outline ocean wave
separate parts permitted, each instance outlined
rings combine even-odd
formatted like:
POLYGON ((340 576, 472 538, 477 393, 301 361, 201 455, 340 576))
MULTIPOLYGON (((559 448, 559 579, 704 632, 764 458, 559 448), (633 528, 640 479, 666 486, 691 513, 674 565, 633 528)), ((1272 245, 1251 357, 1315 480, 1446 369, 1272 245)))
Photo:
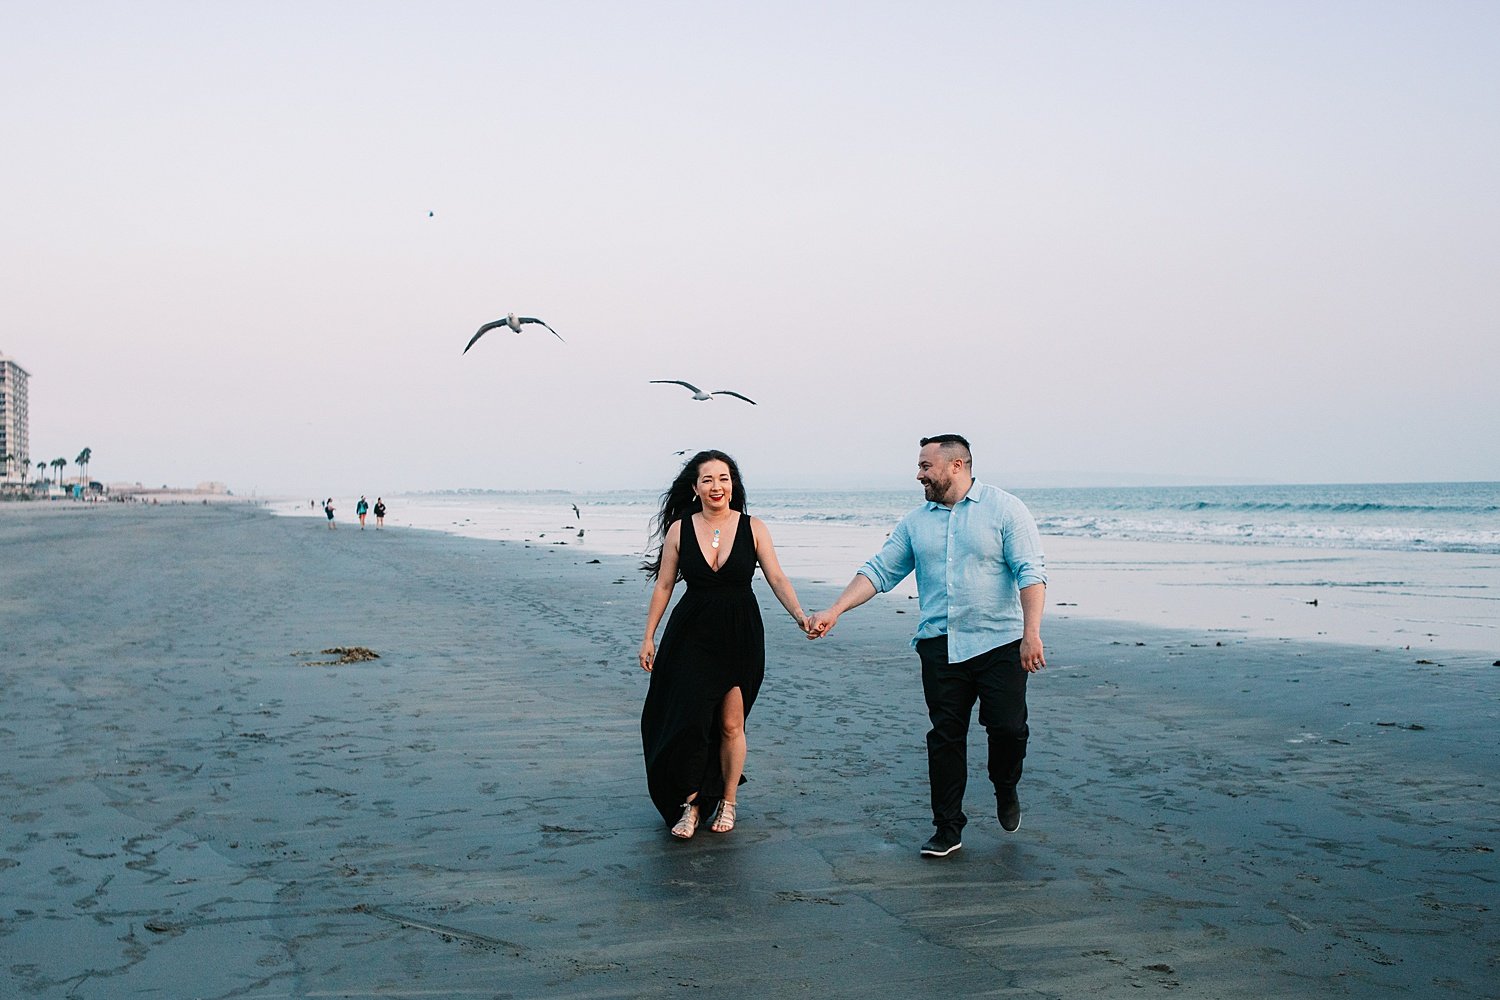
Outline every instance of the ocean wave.
POLYGON ((1350 547, 1396 550, 1500 554, 1500 531, 1385 525, 1325 524, 1285 521, 1245 522, 1123 518, 1086 515, 1039 517, 1037 526, 1043 534, 1128 540, 1203 542, 1228 542, 1237 544, 1296 545, 1327 548, 1350 547))
MULTIPOLYGON (((1231 511, 1263 513, 1293 512, 1339 514, 1392 513, 1418 515, 1424 514, 1489 515, 1500 513, 1500 504, 1412 504, 1344 501, 1336 502, 1256 501, 1226 501, 1194 500, 1175 505, 1173 509, 1184 511, 1231 511)), ((1111 508, 1116 510, 1137 509, 1128 504, 1118 504, 1111 508)))
MULTIPOLYGON (((1493 530, 1500 507, 1500 483, 1254 487, 1078 488, 1018 491, 1044 534, 1112 539, 1490 554, 1500 554, 1500 530, 1493 530)), ((841 528, 877 528, 886 532, 923 502, 919 490, 813 490, 767 489, 749 491, 749 511, 769 521, 841 528)), ((576 492, 549 491, 461 490, 419 495, 414 500, 446 510, 488 510, 506 522, 529 523, 530 516, 551 517, 566 504, 578 503, 587 519, 592 511, 642 518, 656 511, 660 494, 641 490, 576 492)))
POLYGON ((805 512, 785 519, 809 523, 823 522, 828 523, 860 523, 869 520, 868 515, 863 516, 852 512, 840 513, 832 513, 805 512))

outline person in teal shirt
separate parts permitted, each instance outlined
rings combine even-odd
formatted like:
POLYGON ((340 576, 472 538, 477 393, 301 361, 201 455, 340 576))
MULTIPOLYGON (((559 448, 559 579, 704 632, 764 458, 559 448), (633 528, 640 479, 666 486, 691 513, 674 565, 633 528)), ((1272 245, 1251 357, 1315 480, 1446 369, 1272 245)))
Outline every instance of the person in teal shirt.
POLYGON ((967 734, 975 702, 989 742, 988 772, 996 792, 998 820, 1007 834, 1019 830, 1021 811, 1017 790, 1029 735, 1025 694, 1028 675, 1046 666, 1041 627, 1047 578, 1040 536, 1030 512, 1017 497, 973 478, 970 443, 960 435, 949 434, 921 439, 917 475, 928 501, 902 519, 879 552, 863 565, 830 608, 809 616, 808 637, 825 636, 843 613, 891 589, 915 571, 921 616, 912 643, 921 661, 924 694, 932 727, 927 737, 934 834, 920 849, 923 856, 944 857, 958 850, 967 820, 962 808, 967 779, 967 734))

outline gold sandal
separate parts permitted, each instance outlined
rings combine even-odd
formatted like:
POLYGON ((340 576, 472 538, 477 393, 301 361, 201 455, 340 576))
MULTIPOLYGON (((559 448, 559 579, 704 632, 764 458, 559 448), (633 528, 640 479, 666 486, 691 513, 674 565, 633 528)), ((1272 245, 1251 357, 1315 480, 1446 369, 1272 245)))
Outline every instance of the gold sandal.
POLYGON ((728 833, 734 829, 736 822, 736 803, 728 801, 721 800, 711 825, 711 831, 718 833, 728 833))
POLYGON ((692 838, 699 824, 699 816, 696 803, 692 802, 683 803, 684 813, 676 824, 671 828, 671 835, 679 839, 688 839, 692 838))

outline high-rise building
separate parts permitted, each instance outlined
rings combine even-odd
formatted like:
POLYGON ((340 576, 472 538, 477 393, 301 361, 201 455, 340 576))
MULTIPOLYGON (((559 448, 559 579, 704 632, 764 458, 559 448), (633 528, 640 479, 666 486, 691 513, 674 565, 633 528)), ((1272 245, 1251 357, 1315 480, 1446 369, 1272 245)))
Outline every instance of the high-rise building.
POLYGON ((27 391, 29 373, 12 359, 0 352, 0 458, 5 459, 0 464, 0 482, 25 482, 29 480, 30 463, 27 391))

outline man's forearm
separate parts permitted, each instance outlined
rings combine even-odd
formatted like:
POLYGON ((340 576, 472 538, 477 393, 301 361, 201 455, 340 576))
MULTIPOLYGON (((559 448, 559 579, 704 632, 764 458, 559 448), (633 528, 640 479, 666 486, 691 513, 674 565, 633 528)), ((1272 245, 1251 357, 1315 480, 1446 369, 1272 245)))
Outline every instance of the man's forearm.
POLYGON ((1045 584, 1037 583, 1021 589, 1019 594, 1023 617, 1023 634, 1028 638, 1038 639, 1045 605, 1045 584))
POLYGON ((841 614, 868 601, 876 595, 877 591, 872 581, 862 574, 856 574, 829 609, 836 614, 841 614))

